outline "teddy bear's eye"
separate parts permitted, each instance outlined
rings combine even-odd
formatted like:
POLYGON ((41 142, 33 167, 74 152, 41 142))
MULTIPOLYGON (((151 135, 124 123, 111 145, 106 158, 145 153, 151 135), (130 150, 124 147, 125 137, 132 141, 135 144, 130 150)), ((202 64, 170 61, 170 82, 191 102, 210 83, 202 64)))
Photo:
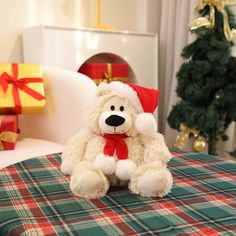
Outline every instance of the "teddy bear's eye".
POLYGON ((122 106, 120 106, 120 111, 124 111, 124 107, 122 106))
POLYGON ((115 106, 113 105, 112 104, 110 108, 113 112, 115 110, 115 106))

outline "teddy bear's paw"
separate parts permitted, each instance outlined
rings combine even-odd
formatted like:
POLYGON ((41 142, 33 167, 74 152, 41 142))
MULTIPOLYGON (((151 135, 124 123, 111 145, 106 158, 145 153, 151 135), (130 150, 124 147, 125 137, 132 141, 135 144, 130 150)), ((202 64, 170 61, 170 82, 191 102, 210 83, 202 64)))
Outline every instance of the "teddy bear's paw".
POLYGON ((142 196, 151 197, 162 197, 170 192, 171 186, 172 188, 173 181, 172 177, 170 173, 167 169, 163 169, 161 170, 151 170, 144 172, 141 176, 131 179, 130 185, 129 186, 132 192, 139 194, 142 196))
POLYGON ((88 169, 83 171, 78 175, 72 175, 70 183, 70 187, 73 193, 78 196, 88 198, 92 198, 101 197, 105 195, 109 187, 108 181, 102 173, 97 172, 93 170, 88 169))
POLYGON ((73 169, 73 165, 72 165, 68 162, 64 162, 66 161, 62 162, 60 169, 63 174, 67 175, 72 173, 73 169))
POLYGON ((132 160, 126 159, 128 160, 119 160, 116 164, 115 175, 121 180, 129 180, 137 168, 137 166, 132 160))
POLYGON ((111 156, 103 155, 105 154, 101 154, 97 156, 94 161, 94 165, 99 169, 106 175, 110 175, 114 173, 116 165, 116 161, 115 157, 111 156))

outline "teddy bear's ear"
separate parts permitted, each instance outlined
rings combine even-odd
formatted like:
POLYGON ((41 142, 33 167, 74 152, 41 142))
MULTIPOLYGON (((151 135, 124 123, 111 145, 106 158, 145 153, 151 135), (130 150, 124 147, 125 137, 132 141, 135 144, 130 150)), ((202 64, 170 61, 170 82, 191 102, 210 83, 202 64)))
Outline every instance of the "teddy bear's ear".
POLYGON ((102 83, 98 85, 97 90, 97 95, 98 97, 101 96, 108 94, 111 92, 111 89, 107 83, 102 83))

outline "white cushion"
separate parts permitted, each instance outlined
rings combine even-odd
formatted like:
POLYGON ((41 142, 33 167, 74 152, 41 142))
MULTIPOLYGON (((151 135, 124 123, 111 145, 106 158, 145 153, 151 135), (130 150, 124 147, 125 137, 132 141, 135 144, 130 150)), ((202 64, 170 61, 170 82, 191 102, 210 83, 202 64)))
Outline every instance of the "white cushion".
POLYGON ((5 167, 19 162, 28 159, 44 155, 47 155, 62 152, 64 148, 64 145, 49 141, 39 139, 25 138, 24 139, 17 141, 15 150, 1 151, 0 152, 0 168, 4 168, 5 167))
POLYGON ((58 143, 64 144, 84 126, 83 117, 83 112, 86 107, 93 99, 96 93, 96 86, 93 81, 81 73, 49 67, 42 67, 45 81, 46 106, 44 111, 38 114, 25 114, 19 115, 19 127, 21 131, 20 137, 28 137, 49 140, 58 143))
POLYGON ((18 140, 16 144, 16 149, 11 151, 0 151, 0 168, 31 158, 54 153, 62 152, 65 143, 76 133, 83 127, 83 112, 88 103, 92 101, 96 93, 96 85, 91 79, 84 75, 75 71, 64 70, 57 68, 43 66, 42 69, 44 77, 45 92, 47 97, 45 110, 38 114, 23 114, 19 115, 19 127, 21 131, 20 136, 21 140, 18 140))

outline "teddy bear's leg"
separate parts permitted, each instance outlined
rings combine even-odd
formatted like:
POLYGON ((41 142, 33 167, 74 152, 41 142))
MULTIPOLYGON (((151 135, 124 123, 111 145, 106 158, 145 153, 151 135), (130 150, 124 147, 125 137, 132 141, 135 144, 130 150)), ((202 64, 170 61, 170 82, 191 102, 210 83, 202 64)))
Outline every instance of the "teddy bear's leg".
POLYGON ((71 177, 70 183, 70 187, 73 193, 78 196, 86 198, 90 198, 101 197, 105 195, 109 187, 109 183, 106 177, 102 172, 102 171, 95 167, 95 165, 90 162, 86 161, 82 161, 74 171, 71 177))
POLYGON ((69 141, 67 143, 61 157, 62 158, 62 162, 61 169, 62 173, 67 174, 72 174, 74 169, 82 159, 84 156, 84 152, 87 145, 88 141, 91 137, 91 134, 88 130, 84 129, 83 129, 78 132, 78 133, 71 137, 69 141))
POLYGON ((151 197, 158 197, 156 196, 162 197, 170 192, 173 182, 172 176, 168 169, 160 162, 156 161, 158 162, 154 162, 146 164, 145 164, 139 167, 138 168, 131 178, 130 182, 129 187, 131 191, 142 196, 151 197))

